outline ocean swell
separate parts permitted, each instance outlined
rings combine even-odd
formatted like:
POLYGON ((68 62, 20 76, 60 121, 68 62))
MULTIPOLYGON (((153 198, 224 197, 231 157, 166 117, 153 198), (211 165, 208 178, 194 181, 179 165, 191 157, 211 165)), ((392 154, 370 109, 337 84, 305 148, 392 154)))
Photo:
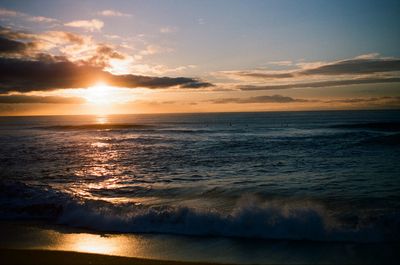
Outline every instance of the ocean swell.
POLYGON ((241 198, 233 209, 227 212, 223 212, 212 209, 207 210, 191 207, 169 205, 161 206, 148 206, 131 203, 122 203, 116 204, 98 200, 84 200, 62 192, 44 188, 34 188, 18 182, 0 182, 0 211, 2 219, 42 219, 60 224, 106 232, 175 234, 194 236, 211 236, 291 240, 336 241, 370 242, 399 241, 400 214, 393 214, 364 225, 355 224, 351 225, 345 224, 331 218, 321 206, 312 203, 304 204, 292 204, 261 201, 252 196, 245 196, 241 198))
POLYGON ((296 203, 263 201, 252 195, 247 195, 240 198, 233 209, 225 212, 214 209, 204 209, 171 205, 153 206, 131 203, 114 203, 98 200, 85 200, 64 192, 58 191, 45 187, 34 187, 15 181, 0 181, 0 210, 1 218, 10 220, 23 219, 42 219, 54 223, 106 232, 141 233, 153 233, 174 234, 196 236, 211 236, 295 240, 373 242, 398 241, 400 233, 400 216, 396 214, 389 215, 367 224, 354 223, 350 225, 342 223, 331 217, 323 207, 314 203, 296 203))
POLYGON ((131 233, 156 233, 198 236, 212 236, 269 239, 290 240, 306 240, 331 242, 336 241, 373 242, 390 241, 395 240, 394 234, 389 235, 378 224, 360 227, 356 226, 345 226, 327 217, 322 209, 313 206, 293 207, 286 205, 277 206, 266 203, 261 205, 247 204, 240 204, 232 211, 228 213, 222 213, 215 210, 200 210, 195 208, 166 206, 148 207, 133 205, 128 205, 116 207, 108 207, 102 206, 94 207, 89 202, 78 205, 69 205, 59 219, 59 223, 79 227, 94 229, 100 231, 105 231, 131 233))

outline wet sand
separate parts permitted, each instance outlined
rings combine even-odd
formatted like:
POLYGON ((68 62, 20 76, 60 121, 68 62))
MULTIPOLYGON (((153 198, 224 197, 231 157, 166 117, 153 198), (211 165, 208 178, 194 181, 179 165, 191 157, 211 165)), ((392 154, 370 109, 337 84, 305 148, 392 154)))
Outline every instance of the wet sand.
POLYGON ((189 237, 155 234, 135 234, 97 233, 93 231, 57 225, 49 225, 39 222, 0 222, 0 264, 143 264, 287 264, 397 264, 400 257, 398 250, 400 246, 397 242, 379 243, 372 243, 338 242, 334 243, 301 241, 270 241, 250 239, 205 237, 189 237))
POLYGON ((76 264, 74 265, 87 264, 95 265, 99 264, 120 265, 124 264, 131 265, 140 265, 144 264, 148 265, 155 264, 178 265, 206 265, 212 263, 185 262, 173 261, 168 261, 145 259, 126 257, 84 253, 68 251, 42 250, 12 249, 0 249, 0 258, 1 256, 0 264, 40 264, 44 265, 51 264, 64 265, 76 264))

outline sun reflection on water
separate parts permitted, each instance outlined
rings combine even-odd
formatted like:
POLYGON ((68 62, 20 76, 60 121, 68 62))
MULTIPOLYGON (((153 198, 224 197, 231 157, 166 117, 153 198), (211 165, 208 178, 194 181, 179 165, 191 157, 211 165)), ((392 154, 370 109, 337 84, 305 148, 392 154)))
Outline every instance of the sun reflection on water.
POLYGON ((127 237, 119 235, 103 235, 83 233, 77 233, 67 234, 63 233, 53 232, 57 237, 55 249, 62 250, 91 253, 105 254, 112 255, 123 255, 132 254, 136 255, 143 251, 140 245, 138 240, 134 237, 127 237))
POLYGON ((96 116, 96 119, 95 120, 97 124, 105 124, 109 122, 108 116, 104 115, 99 115, 101 116, 96 116))
POLYGON ((78 234, 71 238, 70 247, 75 250, 79 252, 100 253, 112 254, 118 252, 120 246, 120 242, 112 238, 105 238, 98 235, 83 235, 78 234))

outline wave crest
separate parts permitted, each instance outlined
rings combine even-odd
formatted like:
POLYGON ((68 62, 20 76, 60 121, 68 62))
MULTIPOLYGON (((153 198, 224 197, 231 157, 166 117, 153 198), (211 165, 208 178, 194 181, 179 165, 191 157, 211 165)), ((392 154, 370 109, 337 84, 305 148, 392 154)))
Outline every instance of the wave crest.
POLYGON ((147 206, 130 203, 113 204, 108 202, 97 200, 83 200, 68 194, 48 189, 35 188, 19 183, 2 183, 0 185, 0 212, 3 219, 39 218, 49 220, 56 223, 100 231, 111 232, 138 233, 158 233, 197 236, 211 236, 295 240, 372 242, 393 241, 398 242, 400 237, 400 214, 396 213, 380 218, 366 225, 355 224, 351 225, 342 223, 330 217, 321 205, 313 203, 294 203, 264 202, 253 196, 245 196, 240 199, 235 207, 230 212, 224 212, 213 209, 202 209, 193 207, 175 206, 147 206))

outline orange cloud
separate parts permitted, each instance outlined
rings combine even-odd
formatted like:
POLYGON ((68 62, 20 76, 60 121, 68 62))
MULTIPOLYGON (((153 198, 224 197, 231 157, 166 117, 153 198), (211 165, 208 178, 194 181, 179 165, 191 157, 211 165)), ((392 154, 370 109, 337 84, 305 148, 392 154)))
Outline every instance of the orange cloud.
POLYGON ((109 9, 107 10, 103 10, 97 13, 99 15, 109 17, 130 17, 133 15, 125 13, 123 13, 115 10, 111 10, 109 9))
POLYGON ((96 19, 91 19, 93 20, 81 20, 73 21, 63 24, 66 26, 80 28, 93 32, 94 31, 100 31, 104 25, 104 22, 100 20, 96 19))

